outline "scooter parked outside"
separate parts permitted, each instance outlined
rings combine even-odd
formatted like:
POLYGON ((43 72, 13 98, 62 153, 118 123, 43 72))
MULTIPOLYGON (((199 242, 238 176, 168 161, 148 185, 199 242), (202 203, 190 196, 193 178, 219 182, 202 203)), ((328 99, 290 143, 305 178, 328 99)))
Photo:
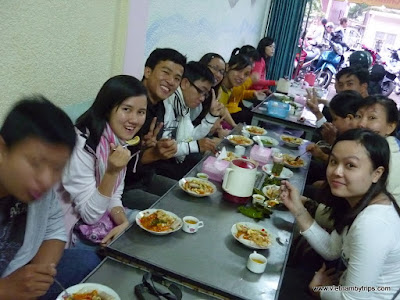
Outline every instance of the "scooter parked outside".
POLYGON ((319 47, 309 45, 302 49, 300 55, 299 52, 296 56, 294 64, 294 70, 293 77, 296 81, 300 81, 304 79, 305 74, 311 72, 315 69, 315 63, 318 59, 321 53, 321 51, 319 47))
POLYGON ((315 85, 323 88, 327 88, 332 81, 333 75, 337 73, 340 67, 343 60, 343 56, 344 50, 343 46, 338 43, 330 41, 329 42, 331 49, 326 51, 322 52, 317 61, 315 67, 314 72, 316 75, 316 80, 315 85))
POLYGON ((395 94, 398 95, 400 94, 400 60, 399 56, 400 52, 400 48, 396 50, 396 49, 387 48, 391 52, 389 61, 386 65, 386 69, 389 74, 390 72, 391 78, 393 81, 395 86, 394 89, 395 94))

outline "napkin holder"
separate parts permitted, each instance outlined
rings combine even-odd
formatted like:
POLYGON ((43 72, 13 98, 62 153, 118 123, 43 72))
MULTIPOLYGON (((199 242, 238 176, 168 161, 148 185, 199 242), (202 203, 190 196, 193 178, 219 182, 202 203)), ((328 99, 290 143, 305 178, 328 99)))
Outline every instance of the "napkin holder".
POLYGON ((267 164, 270 158, 271 154, 271 148, 263 147, 258 146, 260 145, 254 145, 251 150, 250 153, 250 158, 254 160, 261 166, 267 164))
POLYGON ((202 172, 207 174, 209 177, 209 179, 218 182, 222 182, 226 168, 228 167, 230 162, 225 160, 218 160, 216 157, 210 156, 204 161, 202 168, 202 172))
POLYGON ((287 117, 289 113, 290 109, 290 105, 287 103, 279 101, 271 100, 267 102, 267 114, 274 117, 283 119, 287 117))

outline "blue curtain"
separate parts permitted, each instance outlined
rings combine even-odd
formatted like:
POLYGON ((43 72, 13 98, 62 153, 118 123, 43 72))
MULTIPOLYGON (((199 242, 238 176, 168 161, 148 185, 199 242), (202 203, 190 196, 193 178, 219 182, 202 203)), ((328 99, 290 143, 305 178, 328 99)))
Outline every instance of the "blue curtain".
POLYGON ((268 79, 276 80, 285 76, 287 76, 291 79, 294 67, 294 61, 298 46, 298 42, 301 32, 301 28, 306 7, 307 0, 274 0, 272 3, 270 18, 266 36, 273 38, 276 46, 274 57, 271 59, 266 77, 268 79))

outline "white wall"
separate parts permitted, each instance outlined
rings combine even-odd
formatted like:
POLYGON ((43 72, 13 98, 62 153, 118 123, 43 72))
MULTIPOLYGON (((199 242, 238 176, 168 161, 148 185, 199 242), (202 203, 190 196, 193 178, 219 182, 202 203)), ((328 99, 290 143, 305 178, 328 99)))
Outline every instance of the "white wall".
POLYGON ((0 118, 2 119, 12 104, 23 95, 35 93, 42 93, 51 100, 62 106, 94 98, 103 82, 111 76, 121 72, 123 64, 127 23, 128 0, 85 0, 52 1, 46 0, 2 0, 0 7, 0 96, 0 118))
POLYGON ((145 60, 151 51, 158 47, 171 47, 187 55, 189 60, 197 60, 206 52, 216 52, 228 59, 233 48, 247 44, 256 45, 263 34, 271 0, 84 0, 70 0, 66 1, 50 0, 1 0, 0 11, 0 109, 0 120, 4 117, 12 104, 22 96, 40 92, 61 107, 94 98, 102 84, 111 76, 122 73, 141 77, 145 60))
MULTIPOLYGON (((154 48, 166 47, 173 48, 188 56, 188 60, 197 60, 207 52, 215 52, 221 54, 225 59, 229 59, 231 53, 234 48, 246 44, 257 46, 258 42, 263 35, 271 0, 153 0, 149 1, 141 0, 131 0, 131 9, 136 18, 143 18, 138 11, 148 11, 148 15, 146 31, 146 40, 142 58, 133 56, 133 52, 126 52, 125 62, 129 62, 124 69, 127 73, 142 77, 144 62, 154 48), (139 76, 137 72, 138 68, 142 70, 139 76)), ((133 49, 143 38, 129 26, 128 31, 127 48, 133 49)))

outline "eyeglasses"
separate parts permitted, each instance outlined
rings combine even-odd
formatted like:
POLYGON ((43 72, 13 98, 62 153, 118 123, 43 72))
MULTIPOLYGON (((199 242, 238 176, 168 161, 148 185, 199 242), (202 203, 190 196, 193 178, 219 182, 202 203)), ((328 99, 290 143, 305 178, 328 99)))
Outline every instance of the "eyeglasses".
POLYGON ((220 69, 216 66, 212 65, 208 65, 208 67, 215 71, 216 73, 217 71, 220 75, 224 76, 225 74, 225 69, 220 69))
POLYGON ((188 80, 190 84, 194 87, 200 96, 205 96, 203 97, 208 98, 209 94, 210 96, 210 91, 205 91, 196 86, 192 81, 188 80))

